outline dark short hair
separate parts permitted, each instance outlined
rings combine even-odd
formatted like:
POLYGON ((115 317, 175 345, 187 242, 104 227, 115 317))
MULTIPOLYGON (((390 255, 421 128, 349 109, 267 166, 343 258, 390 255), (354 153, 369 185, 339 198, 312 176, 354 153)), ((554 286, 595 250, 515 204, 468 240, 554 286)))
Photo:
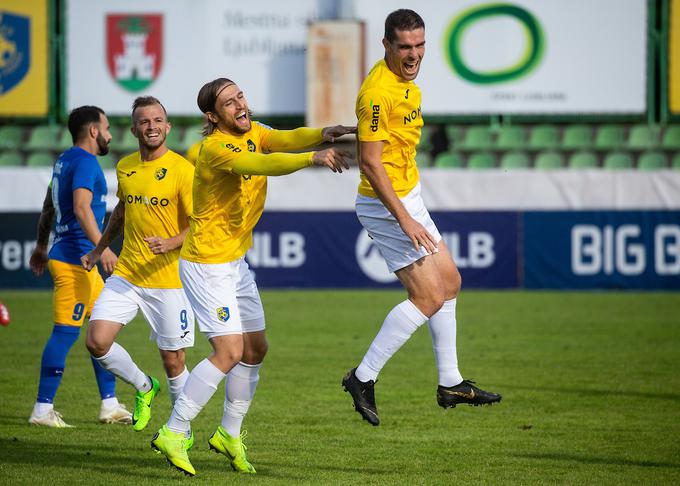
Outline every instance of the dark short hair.
POLYGON ((407 9, 399 9, 390 13, 385 20, 385 28, 384 37, 390 42, 396 41, 396 30, 403 31, 410 31, 425 27, 423 19, 414 11, 407 9))
POLYGON ((135 99, 132 106, 132 116, 133 118, 135 113, 136 109, 147 106, 155 105, 156 104, 160 106, 163 110, 167 119, 167 112, 163 104, 156 98, 152 96, 140 96, 135 99))
MULTIPOLYGON (((227 78, 218 78, 203 85, 199 91, 197 98, 197 104, 202 113, 212 112, 215 108, 216 101, 219 94, 224 87, 235 84, 233 81, 227 78)), ((217 126, 206 117, 202 133, 204 137, 213 132, 216 127, 217 126)))
POLYGON ((90 124, 100 122, 100 116, 106 113, 99 107, 88 105, 75 108, 70 112, 68 120, 68 128, 74 144, 85 134, 87 129, 90 124))

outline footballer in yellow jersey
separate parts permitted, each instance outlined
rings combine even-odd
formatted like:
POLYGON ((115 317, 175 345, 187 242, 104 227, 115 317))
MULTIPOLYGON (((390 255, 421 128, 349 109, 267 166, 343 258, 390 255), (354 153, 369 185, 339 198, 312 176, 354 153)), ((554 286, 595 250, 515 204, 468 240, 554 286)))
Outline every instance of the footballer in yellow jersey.
POLYGON ((400 9, 390 13, 386 19, 384 39, 385 57, 375 65, 364 82, 357 99, 359 165, 362 176, 355 205, 358 219, 381 253, 390 271, 394 272, 407 292, 408 298, 390 311, 359 365, 349 370, 342 380, 342 386, 352 397, 355 409, 370 424, 376 426, 380 423, 375 398, 374 385, 382 368, 420 326, 428 320, 439 376, 437 403, 444 408, 453 408, 459 403, 478 405, 500 402, 501 395, 484 391, 463 378, 458 369, 455 310, 461 279, 452 257, 424 204, 420 192, 419 176, 415 161, 415 150, 423 124, 421 109, 421 94, 415 83, 425 51, 425 23, 414 10, 400 9))
MULTIPOLYGON (((419 174, 415 159, 416 147, 419 141, 423 124, 420 89, 413 81, 403 79, 389 69, 384 59, 374 65, 363 83, 357 98, 356 107, 358 137, 361 142, 379 141, 383 143, 381 160, 395 193, 400 197, 406 196, 419 182, 419 174)), ((359 189, 360 194, 371 197, 378 197, 366 176, 362 171, 359 189)))
POLYGON ((199 328, 211 342, 214 353, 193 368, 187 385, 175 404, 169 420, 152 441, 152 447, 163 453, 173 465, 191 475, 196 474, 188 456, 184 438, 189 433, 191 420, 197 416, 226 376, 227 383, 222 422, 209 441, 210 447, 226 456, 235 471, 254 474, 256 470, 247 459, 240 432, 242 422, 252 400, 259 377, 259 369, 267 351, 264 312, 257 287, 244 257, 252 242, 252 232, 262 213, 265 204, 267 176, 287 174, 312 165, 327 166, 336 173, 348 168, 344 153, 333 148, 316 152, 286 153, 303 150, 355 131, 354 127, 301 128, 287 131, 274 130, 250 119, 250 112, 244 94, 236 84, 224 77, 203 85, 198 95, 198 106, 206 116, 207 123, 195 168, 193 188, 193 211, 187 236, 180 256, 180 277, 197 318, 199 328))
POLYGON ((123 246, 114 273, 121 276, 136 286, 148 288, 182 288, 178 269, 179 247, 165 253, 155 255, 145 240, 153 235, 167 239, 175 236, 188 226, 188 218, 192 211, 192 185, 194 168, 186 159, 169 149, 165 154, 151 161, 142 160, 140 152, 136 152, 121 159, 117 165, 118 190, 117 195, 124 208, 125 216, 123 246))
POLYGON ((151 329, 151 336, 159 348, 166 374, 171 401, 176 399, 189 375, 185 365, 185 348, 194 345, 194 323, 193 312, 181 285, 178 272, 179 251, 188 230, 188 219, 192 211, 191 187, 194 168, 186 159, 166 148, 166 137, 171 127, 164 107, 156 98, 148 96, 135 99, 132 112, 132 132, 139 140, 139 151, 120 159, 117 168, 119 201, 97 246, 80 260, 88 271, 97 261, 101 253, 122 231, 124 235, 123 247, 113 275, 107 279, 104 288, 93 309, 87 336, 87 346, 93 358, 137 390, 135 408, 132 419, 133 428, 138 431, 145 428, 150 418, 152 401, 159 390, 159 381, 140 370, 129 354, 115 339, 120 330, 141 310, 151 329))

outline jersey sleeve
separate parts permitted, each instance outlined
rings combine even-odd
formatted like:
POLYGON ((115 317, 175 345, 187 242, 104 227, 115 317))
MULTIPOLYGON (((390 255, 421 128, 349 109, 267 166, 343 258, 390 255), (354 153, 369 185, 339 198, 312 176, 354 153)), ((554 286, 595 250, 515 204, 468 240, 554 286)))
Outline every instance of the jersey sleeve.
POLYGON ((287 152, 307 149, 320 144, 323 140, 321 128, 315 128, 302 127, 292 130, 281 130, 262 128, 260 138, 263 151, 268 152, 287 152))
POLYGON ((193 213, 193 202, 192 195, 194 171, 193 165, 188 161, 182 163, 182 175, 179 184, 179 205, 181 214, 188 218, 193 213))
POLYGON ((75 170, 73 176, 72 186, 71 190, 74 191, 79 188, 84 188, 90 190, 93 194, 95 191, 95 185, 98 175, 101 170, 95 156, 88 156, 82 158, 75 170))
POLYGON ((383 141, 389 139, 388 123, 391 107, 391 103, 387 94, 378 89, 374 88, 360 93, 357 103, 356 108, 358 136, 359 141, 383 141))

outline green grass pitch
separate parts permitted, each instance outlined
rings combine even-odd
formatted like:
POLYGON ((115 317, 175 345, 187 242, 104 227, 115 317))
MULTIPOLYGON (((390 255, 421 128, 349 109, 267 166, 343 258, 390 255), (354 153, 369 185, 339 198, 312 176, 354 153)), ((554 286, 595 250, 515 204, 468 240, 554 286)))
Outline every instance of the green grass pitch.
MULTIPOLYGON (((259 473, 252 477, 239 476, 228 468, 225 458, 208 451, 207 440, 221 419, 223 386, 193 424, 197 442, 190 455, 198 476, 186 479, 149 448, 149 440, 169 415, 169 399, 163 390, 155 403, 151 424, 138 434, 129 427, 97 424, 99 397, 82 335, 71 352, 55 406, 76 429, 58 430, 29 426, 27 421, 36 395, 41 352, 51 329, 51 294, 47 292, 0 292, 12 315, 10 327, 0 329, 2 367, 0 374, 0 477, 3 484, 196 484, 407 484, 680 484, 680 293, 463 292, 458 302, 458 355, 463 375, 503 395, 502 403, 489 407, 460 406, 446 412, 435 404, 436 372, 427 325, 420 329, 384 369, 375 390, 382 424, 375 428, 360 420, 339 383, 345 371, 357 364, 389 309, 404 298, 403 291, 359 291, 263 291, 270 348, 253 405, 245 422, 249 457, 259 473)), ((145 322, 138 317, 121 333, 120 340, 143 369, 163 379, 160 359, 145 322)), ((196 347, 188 351, 188 363, 191 367, 208 354, 209 344, 198 334, 196 347)), ((133 388, 119 381, 118 396, 130 409, 133 403, 133 388)))

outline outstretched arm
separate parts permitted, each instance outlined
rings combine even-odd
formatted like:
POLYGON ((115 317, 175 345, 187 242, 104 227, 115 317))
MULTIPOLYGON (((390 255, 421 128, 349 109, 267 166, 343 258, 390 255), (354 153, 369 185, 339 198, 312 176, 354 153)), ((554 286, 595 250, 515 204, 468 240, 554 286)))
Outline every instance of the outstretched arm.
POLYGON ((50 231, 52 227, 55 211, 52 199, 51 188, 48 188, 45 197, 38 224, 37 233, 37 239, 36 246, 33 251, 30 258, 29 265, 35 276, 41 276, 44 272, 48 260, 47 251, 47 247, 50 231))
POLYGON ((342 172, 343 167, 348 170, 349 166, 346 160, 348 156, 346 152, 332 148, 316 152, 309 152, 297 154, 276 153, 264 154, 251 152, 245 153, 233 159, 229 165, 234 172, 241 175, 263 175, 272 176, 285 175, 313 165, 329 167, 333 172, 342 172))
POLYGON ((356 133, 356 127, 338 125, 320 129, 303 127, 292 130, 273 130, 269 131, 266 149, 272 152, 287 152, 307 149, 318 145, 323 142, 335 142, 335 140, 345 134, 356 133))

